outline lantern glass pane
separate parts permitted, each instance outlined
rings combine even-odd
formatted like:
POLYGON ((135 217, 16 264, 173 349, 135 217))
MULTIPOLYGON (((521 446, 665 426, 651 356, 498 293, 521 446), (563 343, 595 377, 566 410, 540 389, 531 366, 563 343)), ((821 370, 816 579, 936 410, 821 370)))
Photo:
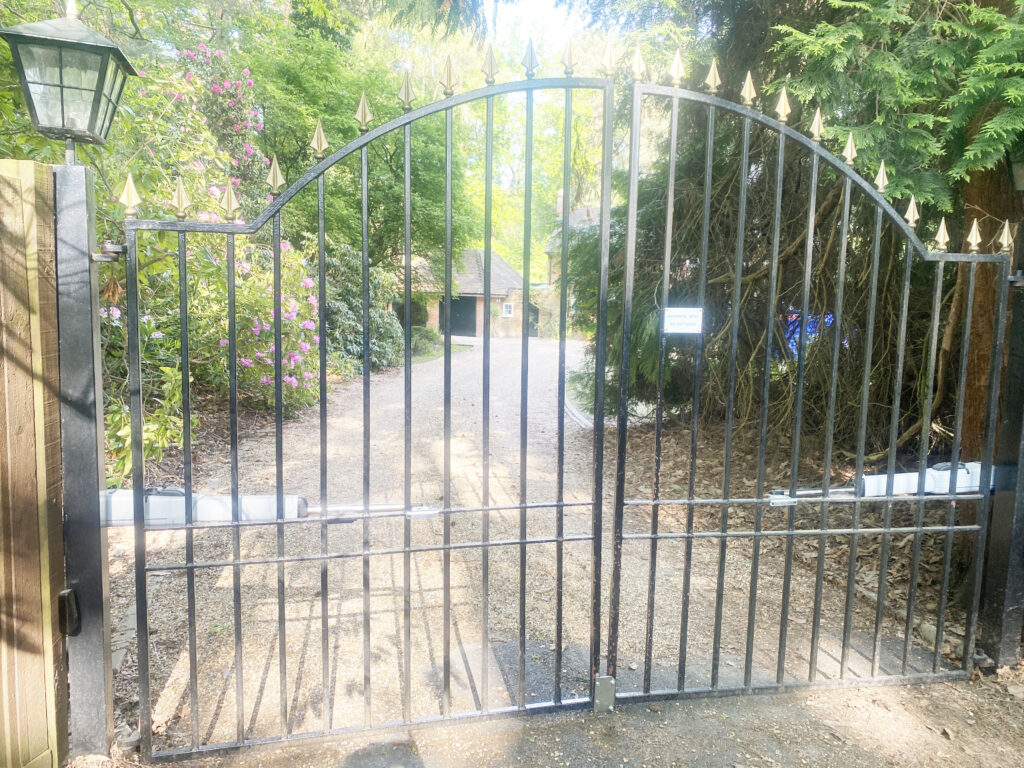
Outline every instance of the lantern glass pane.
POLYGON ((26 81, 30 83, 41 83, 59 85, 60 81, 60 57, 59 50, 54 47, 35 45, 23 45, 18 48, 23 63, 26 81))
POLYGON ((111 95, 119 68, 118 67, 113 56, 108 59, 107 73, 104 82, 103 95, 109 98, 111 95))
POLYGON ((73 88, 64 88, 63 91, 65 128, 77 130, 89 130, 89 126, 93 102, 93 91, 73 88))
POLYGON ((95 90, 103 58, 98 54, 80 50, 66 49, 63 52, 63 85, 67 87, 78 88, 90 91, 95 90))
POLYGON ((29 87, 39 124, 48 127, 61 127, 63 123, 62 116, 61 89, 57 86, 50 86, 33 83, 29 83, 29 87))

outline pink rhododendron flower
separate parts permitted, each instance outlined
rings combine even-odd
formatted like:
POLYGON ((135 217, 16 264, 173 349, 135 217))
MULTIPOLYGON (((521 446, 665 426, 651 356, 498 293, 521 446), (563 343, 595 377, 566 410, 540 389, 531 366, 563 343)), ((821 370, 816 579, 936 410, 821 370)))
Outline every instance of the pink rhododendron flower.
POLYGON ((319 335, 316 335, 313 337, 315 345, 320 343, 320 339, 319 335))
POLYGON ((206 52, 208 50, 205 44, 206 43, 201 43, 197 46, 197 50, 202 52, 206 52))
POLYGON ((273 380, 268 376, 264 375, 261 379, 261 383, 265 385, 269 385, 273 384, 273 380))
POLYGON ((301 328, 308 330, 313 330, 315 327, 315 323, 311 320, 306 320, 301 323, 301 328))
POLYGON ((302 280, 301 284, 303 288, 307 289, 311 289, 314 285, 314 281, 311 277, 307 277, 302 280))
POLYGON ((247 79, 246 81, 246 85, 249 87, 253 87, 254 83, 252 79, 247 79))
POLYGON ((288 383, 293 388, 297 387, 298 381, 294 376, 288 375, 283 377, 283 381, 288 383))
POLYGON ((315 307, 318 305, 318 301, 316 295, 309 295, 307 298, 307 302, 310 306, 315 307))
POLYGON ((304 353, 309 353, 310 345, 304 341, 300 341, 299 346, 300 350, 304 353))
POLYGON ((248 68, 244 68, 241 73, 242 75, 247 77, 250 75, 250 71, 248 68))
POLYGON ((191 72, 186 72, 183 78, 187 81, 191 81, 193 78, 193 73, 191 72))
POLYGON ((138 70, 138 76, 141 77, 146 77, 147 75, 146 71, 144 70, 138 70))
POLYGON ((239 361, 243 367, 252 367, 253 363, 252 359, 245 358, 241 358, 239 361))
POLYGON ((219 85, 215 83, 211 86, 211 90, 216 94, 220 94, 221 93, 221 89, 219 85))
POLYGON ((164 336, 163 332, 159 331, 155 331, 151 334, 151 338, 156 339, 162 339, 164 336))
POLYGON ((229 345, 229 340, 224 338, 223 338, 219 340, 219 344, 221 347, 225 347, 229 345))

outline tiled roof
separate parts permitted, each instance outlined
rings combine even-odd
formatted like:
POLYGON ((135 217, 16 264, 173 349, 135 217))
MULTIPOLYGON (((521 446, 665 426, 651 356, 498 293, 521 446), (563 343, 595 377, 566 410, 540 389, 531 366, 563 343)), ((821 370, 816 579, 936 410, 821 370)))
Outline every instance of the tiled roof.
MULTIPOLYGON (((462 264, 454 276, 453 285, 453 294, 463 296, 482 296, 484 292, 484 250, 479 248, 471 248, 464 251, 462 257, 462 264)), ((491 256, 491 295, 499 297, 507 297, 510 291, 522 287, 522 276, 493 250, 491 256)), ((441 281, 431 274, 425 259, 417 258, 414 262, 415 284, 419 291, 440 293, 444 290, 441 281)))

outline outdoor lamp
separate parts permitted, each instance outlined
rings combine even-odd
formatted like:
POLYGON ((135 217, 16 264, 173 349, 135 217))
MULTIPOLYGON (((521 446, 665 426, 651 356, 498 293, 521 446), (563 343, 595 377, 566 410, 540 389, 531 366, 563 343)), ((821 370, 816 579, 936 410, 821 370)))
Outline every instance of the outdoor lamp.
POLYGON ((65 18, 22 24, 0 30, 0 35, 9 44, 33 125, 44 136, 67 141, 68 163, 74 163, 73 142, 103 144, 109 130, 127 78, 138 74, 120 49, 112 42, 89 28, 79 20, 75 3, 70 0, 65 18))

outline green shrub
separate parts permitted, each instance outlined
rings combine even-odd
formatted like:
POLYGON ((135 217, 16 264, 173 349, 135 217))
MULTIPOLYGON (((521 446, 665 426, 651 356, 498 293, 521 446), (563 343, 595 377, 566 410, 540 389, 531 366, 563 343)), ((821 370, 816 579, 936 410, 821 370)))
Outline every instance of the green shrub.
POLYGON ((439 333, 435 329, 419 326, 413 326, 411 336, 411 346, 412 354, 417 356, 428 354, 435 351, 441 347, 441 338, 439 333))

